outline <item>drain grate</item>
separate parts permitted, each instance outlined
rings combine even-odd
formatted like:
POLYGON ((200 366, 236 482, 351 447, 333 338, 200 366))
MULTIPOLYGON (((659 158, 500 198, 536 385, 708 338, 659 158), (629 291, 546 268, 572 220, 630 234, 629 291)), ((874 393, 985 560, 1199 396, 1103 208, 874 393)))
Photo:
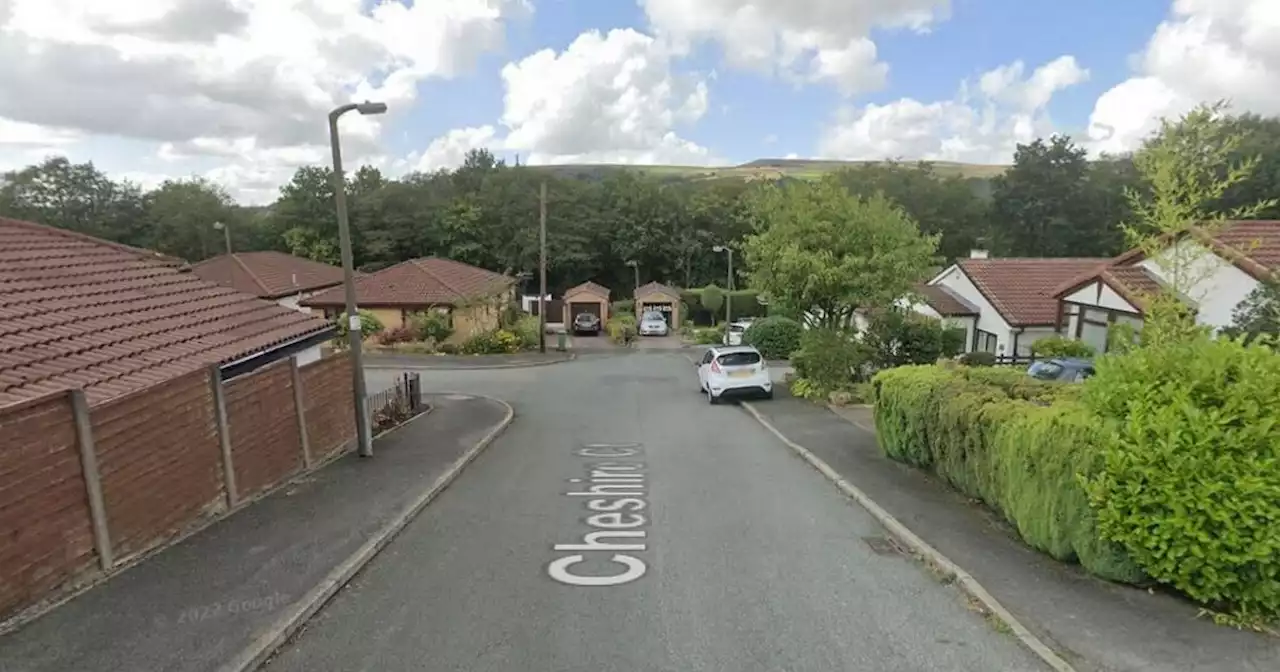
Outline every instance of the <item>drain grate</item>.
POLYGON ((895 540, 887 537, 862 537, 863 541, 870 547, 872 551, 880 555, 887 555, 902 554, 903 550, 895 540))

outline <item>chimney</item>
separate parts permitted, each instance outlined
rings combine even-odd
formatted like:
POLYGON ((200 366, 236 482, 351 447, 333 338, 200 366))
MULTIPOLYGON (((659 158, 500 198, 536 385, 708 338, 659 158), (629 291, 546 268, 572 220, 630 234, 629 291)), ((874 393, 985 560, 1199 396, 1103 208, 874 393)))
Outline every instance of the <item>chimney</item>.
POLYGON ((974 259, 987 259, 989 256, 989 251, 985 249, 971 249, 969 254, 969 258, 974 259))

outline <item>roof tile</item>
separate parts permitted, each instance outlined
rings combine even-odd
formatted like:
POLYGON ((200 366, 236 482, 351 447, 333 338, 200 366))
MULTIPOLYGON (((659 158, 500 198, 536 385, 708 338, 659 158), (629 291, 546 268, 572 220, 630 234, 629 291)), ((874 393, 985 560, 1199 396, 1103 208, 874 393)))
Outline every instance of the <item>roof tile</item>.
POLYGON ((256 251, 252 252, 240 252, 211 258, 195 264, 192 269, 195 274, 208 281, 262 298, 274 299, 308 291, 313 291, 339 285, 343 282, 343 270, 339 267, 276 251, 256 251))
POLYGON ((1058 302, 1053 292, 1065 281, 1108 263, 1108 258, 989 258, 985 259, 965 259, 958 262, 960 267, 989 301, 1011 326, 1039 326, 1056 324, 1058 313, 1058 302))
POLYGON ((179 267, 173 258, 42 225, 0 217, 0 405, 71 387, 84 387, 91 402, 95 403, 201 367, 228 362, 329 329, 328 322, 206 281, 179 267))
POLYGON ((919 284, 915 288, 929 306, 942 316, 973 316, 979 314, 979 309, 944 285, 937 285, 919 284))
MULTIPOLYGON (((355 279, 357 304, 368 306, 406 306, 453 305, 477 298, 493 295, 509 287, 515 281, 511 277, 453 260, 435 257, 428 257, 406 261, 355 279)), ((305 306, 345 306, 345 296, 343 287, 336 287, 310 297, 300 302, 305 306)))

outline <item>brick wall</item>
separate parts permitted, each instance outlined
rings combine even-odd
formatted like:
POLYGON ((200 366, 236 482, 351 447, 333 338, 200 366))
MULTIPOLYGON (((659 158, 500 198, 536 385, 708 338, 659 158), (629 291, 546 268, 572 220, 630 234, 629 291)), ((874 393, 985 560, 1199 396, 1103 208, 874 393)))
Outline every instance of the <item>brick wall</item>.
POLYGON ((355 436, 354 398, 352 388, 352 366, 349 356, 342 353, 302 367, 300 372, 304 394, 305 415, 310 449, 314 462, 319 462, 338 451, 350 446, 355 436))
MULTIPOLYGON (((194 525, 226 511, 226 489, 216 407, 208 371, 201 370, 93 406, 88 415, 101 485, 103 510, 115 571, 134 555, 161 544, 194 525)), ((93 534, 92 516, 69 393, 63 393, 0 408, 0 621, 23 608, 65 590, 80 579, 102 572, 93 534)), ((280 482, 302 469, 302 451, 288 360, 223 383, 233 466, 241 499, 280 482)), ((306 421, 314 464, 353 444, 354 435, 350 358, 343 352, 300 368, 306 421)))
POLYGON ((290 362, 286 360, 228 382, 225 387, 226 403, 238 497, 247 498, 287 478, 303 467, 303 456, 291 379, 290 362))
POLYGON ((93 566, 96 558, 91 523, 69 395, 59 394, 30 403, 20 404, 0 415, 0 613, 34 601, 93 566))
POLYGON ((97 406, 90 412, 110 535, 117 558, 144 550, 204 516, 219 512, 225 504, 219 442, 208 374, 203 369, 97 406))

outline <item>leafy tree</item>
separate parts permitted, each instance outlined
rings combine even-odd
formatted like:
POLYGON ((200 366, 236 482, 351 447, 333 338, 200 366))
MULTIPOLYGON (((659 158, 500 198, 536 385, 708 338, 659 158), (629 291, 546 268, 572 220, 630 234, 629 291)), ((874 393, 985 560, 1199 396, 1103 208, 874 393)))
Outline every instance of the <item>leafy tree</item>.
POLYGON ((713 323, 715 322, 720 310, 723 306, 726 299, 724 292, 716 284, 710 284, 703 289, 700 294, 700 304, 711 314, 713 323))
POLYGON ((135 246, 145 246, 148 242, 143 213, 142 192, 137 186, 127 182, 114 182, 91 163, 74 164, 64 157, 54 157, 21 170, 4 174, 0 184, 0 212, 12 217, 51 225, 135 246))
POLYGON ((1246 343, 1251 343, 1262 337, 1273 339, 1280 335, 1280 280, 1273 277, 1260 284, 1233 310, 1233 322, 1231 326, 1223 330, 1224 335, 1231 337, 1243 337, 1246 343))
POLYGON ((251 249, 249 223, 222 187, 200 178, 166 181, 145 196, 144 201, 148 231, 148 248, 193 261, 199 260, 225 253, 224 232, 212 228, 215 221, 224 224, 231 233, 233 250, 251 249))
POLYGON ((943 358, 953 357, 963 351, 965 331, 944 325, 940 320, 893 307, 875 312, 863 337, 863 341, 871 350, 872 361, 878 368, 888 368, 912 364, 932 364, 943 358))
POLYGON ((753 194, 750 207, 756 231, 743 245, 752 288, 768 293, 770 303, 780 303, 806 313, 818 325, 828 329, 847 327, 857 309, 887 306, 906 293, 936 261, 937 236, 922 235, 914 221, 903 210, 881 194, 865 198, 851 195, 835 176, 817 181, 765 186, 753 194))

